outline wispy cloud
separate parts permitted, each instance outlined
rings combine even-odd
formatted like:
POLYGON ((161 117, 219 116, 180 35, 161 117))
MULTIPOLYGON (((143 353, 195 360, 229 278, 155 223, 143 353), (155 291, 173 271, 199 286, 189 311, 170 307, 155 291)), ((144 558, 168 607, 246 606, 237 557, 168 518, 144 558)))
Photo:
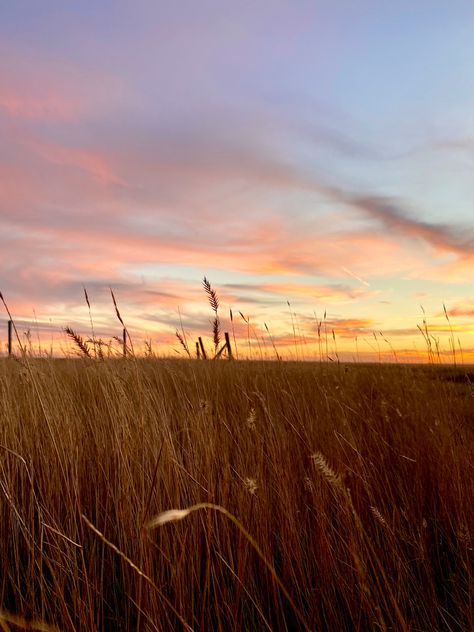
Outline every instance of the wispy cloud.
MULTIPOLYGON (((89 287, 97 317, 106 330, 111 321, 109 287, 115 287, 136 330, 173 328, 177 304, 184 307, 186 326, 208 327, 208 320, 199 285, 204 272, 217 271, 223 304, 239 306, 252 315, 257 333, 265 337, 264 318, 275 317, 275 335, 283 338, 287 323, 280 310, 288 298, 303 314, 326 305, 349 310, 346 322, 335 317, 328 323, 340 337, 369 331, 392 285, 391 306, 395 311, 404 283, 410 279, 410 298, 426 279, 439 285, 471 280, 474 257, 472 226, 451 220, 453 206, 433 214, 428 196, 421 196, 400 168, 418 159, 419 152, 470 151, 472 130, 450 141, 431 138, 412 110, 404 123, 396 118, 403 108, 379 91, 380 110, 363 101, 365 92, 349 84, 365 65, 347 55, 357 49, 358 28, 343 27, 338 10, 284 1, 271 9, 247 5, 224 9, 208 1, 197 7, 192 2, 164 7, 148 2, 119 2, 110 15, 103 8, 75 6, 59 11, 33 9, 20 20, 15 3, 10 3, 1 26, 0 61, 0 242, 1 286, 20 318, 36 307, 45 323, 50 317, 62 323, 73 312, 84 322, 82 286, 89 287), (348 73, 340 73, 341 63, 347 63, 348 73)), ((371 85, 385 84, 387 73, 369 64, 377 80, 371 85)))
POLYGON ((438 224, 416 219, 408 214, 396 201, 381 197, 366 197, 354 196, 348 198, 349 203, 371 217, 381 222, 384 227, 403 237, 423 240, 435 249, 465 255, 474 255, 474 235, 471 229, 451 224, 438 224))

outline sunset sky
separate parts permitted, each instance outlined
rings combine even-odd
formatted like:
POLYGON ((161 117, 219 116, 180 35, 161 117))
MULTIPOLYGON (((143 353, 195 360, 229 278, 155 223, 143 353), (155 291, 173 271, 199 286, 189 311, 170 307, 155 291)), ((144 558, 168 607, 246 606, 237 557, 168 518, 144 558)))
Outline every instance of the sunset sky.
MULTIPOLYGON (((250 318, 254 353, 260 336, 266 353, 272 353, 265 322, 284 357, 317 356, 317 323, 326 312, 326 331, 334 330, 339 354, 351 359, 357 346, 362 358, 376 357, 380 347, 385 359, 414 357, 425 348, 420 331, 424 309, 432 332, 449 359, 450 329, 442 308, 445 302, 455 337, 470 360, 474 344, 474 3, 466 0, 326 1, 311 0, 233 1, 84 0, 80 2, 15 0, 0 8, 0 288, 22 332, 29 328, 46 346, 67 347, 62 329, 68 324, 86 337, 91 329, 82 287, 88 290, 96 332, 107 339, 120 332, 108 288, 114 289, 122 315, 138 345, 147 337, 160 353, 174 353, 179 314, 190 340, 208 333, 211 313, 200 283, 205 274, 220 296, 223 329, 229 329, 229 307, 245 355, 247 328, 238 313, 250 318)), ((5 353, 6 314, 0 316, 0 345, 5 353)))

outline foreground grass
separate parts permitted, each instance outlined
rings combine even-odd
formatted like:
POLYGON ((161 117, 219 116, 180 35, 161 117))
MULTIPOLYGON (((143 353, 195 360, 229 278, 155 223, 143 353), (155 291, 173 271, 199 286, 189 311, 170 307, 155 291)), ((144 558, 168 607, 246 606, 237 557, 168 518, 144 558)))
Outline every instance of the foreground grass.
MULTIPOLYGON (((0 607, 26 621, 43 621, 62 630, 181 630, 474 630, 473 526, 474 522, 474 397, 469 381, 437 369, 379 366, 322 366, 315 364, 159 361, 0 361, 0 607), (217 504, 232 514, 202 506, 180 520, 148 528, 162 511, 187 508, 198 503, 217 504)), ((10 616, 3 629, 18 629, 10 616)))

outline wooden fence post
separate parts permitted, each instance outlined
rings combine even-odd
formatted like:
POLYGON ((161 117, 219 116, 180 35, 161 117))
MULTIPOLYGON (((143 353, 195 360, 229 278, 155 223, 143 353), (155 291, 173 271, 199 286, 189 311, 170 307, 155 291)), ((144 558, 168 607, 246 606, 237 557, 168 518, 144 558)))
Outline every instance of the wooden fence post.
POLYGON ((224 337, 225 335, 225 339, 228 355, 229 360, 233 359, 232 351, 230 341, 229 333, 227 332, 225 332, 224 337))
POLYGON ((198 338, 198 339, 201 352, 202 357, 205 361, 207 358, 207 357, 201 337, 198 338))
POLYGON ((13 324, 12 320, 8 320, 8 353, 9 357, 11 357, 13 353, 12 348, 12 342, 13 324))
POLYGON ((196 356, 199 361, 200 358, 200 351, 199 342, 196 342, 196 356))

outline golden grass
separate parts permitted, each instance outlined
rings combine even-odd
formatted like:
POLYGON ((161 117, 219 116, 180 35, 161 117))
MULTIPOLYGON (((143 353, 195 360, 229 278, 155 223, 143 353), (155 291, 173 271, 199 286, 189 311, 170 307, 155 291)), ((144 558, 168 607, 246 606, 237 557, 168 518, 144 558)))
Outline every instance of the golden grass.
POLYGON ((474 518, 474 400, 469 381, 436 367, 350 366, 303 363, 211 362, 158 360, 0 360, 0 629, 119 630, 411 630, 474 630, 473 532, 474 518))

